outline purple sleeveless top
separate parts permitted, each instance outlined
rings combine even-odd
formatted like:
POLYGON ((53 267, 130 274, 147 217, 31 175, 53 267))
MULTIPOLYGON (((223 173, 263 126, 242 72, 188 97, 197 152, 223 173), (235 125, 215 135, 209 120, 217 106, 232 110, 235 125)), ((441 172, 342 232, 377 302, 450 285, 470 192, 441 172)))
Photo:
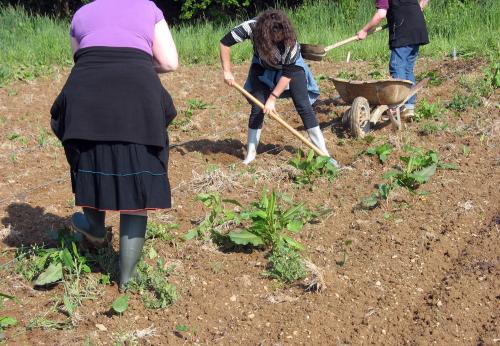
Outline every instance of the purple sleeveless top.
POLYGON ((155 24, 164 19, 163 13, 152 1, 146 0, 96 0, 78 9, 73 17, 70 32, 71 36, 77 40, 80 48, 96 46, 117 47, 127 47, 140 49, 152 55, 152 47, 154 35, 154 28, 155 24))

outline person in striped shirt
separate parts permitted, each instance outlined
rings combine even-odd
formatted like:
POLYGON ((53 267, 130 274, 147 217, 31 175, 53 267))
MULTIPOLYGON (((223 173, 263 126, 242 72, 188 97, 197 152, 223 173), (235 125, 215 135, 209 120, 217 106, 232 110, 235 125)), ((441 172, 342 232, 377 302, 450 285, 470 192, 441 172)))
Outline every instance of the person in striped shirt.
MULTIPOLYGON (((252 40, 254 54, 244 88, 265 105, 263 110, 256 105, 252 104, 248 125, 247 155, 243 163, 248 164, 255 159, 257 146, 259 141, 265 114, 275 111, 276 100, 281 97, 291 97, 312 142, 324 153, 328 153, 323 135, 319 126, 317 118, 312 106, 319 96, 319 89, 309 68, 304 61, 300 52, 300 45, 297 41, 296 32, 290 20, 284 12, 272 8, 263 12, 255 18, 244 22, 235 27, 220 40, 220 57, 224 80, 231 87, 234 83, 234 77, 231 71, 230 52, 231 46, 246 40, 252 40)), ((332 159, 333 164, 337 165, 336 161, 332 159)))

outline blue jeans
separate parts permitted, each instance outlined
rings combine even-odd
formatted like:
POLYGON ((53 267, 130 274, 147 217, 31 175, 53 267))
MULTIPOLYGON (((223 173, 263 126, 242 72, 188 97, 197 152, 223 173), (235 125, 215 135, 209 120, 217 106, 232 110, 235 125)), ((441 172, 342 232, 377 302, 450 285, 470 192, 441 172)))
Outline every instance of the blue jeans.
MULTIPOLYGON (((418 55, 419 49, 419 45, 410 45, 408 46, 400 47, 391 49, 391 52, 389 66, 389 71, 392 78, 404 79, 412 81, 415 85, 414 67, 418 55)), ((416 95, 414 95, 406 102, 406 109, 414 109, 416 101, 416 95)))

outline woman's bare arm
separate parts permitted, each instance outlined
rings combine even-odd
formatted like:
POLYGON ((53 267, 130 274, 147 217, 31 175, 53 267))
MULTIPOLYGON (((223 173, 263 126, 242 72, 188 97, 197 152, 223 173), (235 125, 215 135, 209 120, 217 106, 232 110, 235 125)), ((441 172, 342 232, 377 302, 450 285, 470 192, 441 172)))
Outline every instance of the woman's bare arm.
POLYGON ((167 22, 163 19, 155 25, 152 51, 155 64, 155 70, 159 73, 163 73, 173 71, 177 69, 179 65, 177 49, 169 28, 167 22))

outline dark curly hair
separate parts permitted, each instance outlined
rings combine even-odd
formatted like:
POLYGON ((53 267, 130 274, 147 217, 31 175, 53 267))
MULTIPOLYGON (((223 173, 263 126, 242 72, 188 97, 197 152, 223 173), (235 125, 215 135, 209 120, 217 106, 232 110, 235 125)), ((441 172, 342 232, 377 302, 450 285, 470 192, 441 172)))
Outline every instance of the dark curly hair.
POLYGON ((254 48, 261 59, 274 65, 278 63, 278 59, 275 54, 276 52, 276 46, 283 43, 284 47, 292 49, 296 43, 296 32, 290 20, 283 11, 272 9, 267 9, 258 16, 256 25, 253 34, 253 40, 254 48))

